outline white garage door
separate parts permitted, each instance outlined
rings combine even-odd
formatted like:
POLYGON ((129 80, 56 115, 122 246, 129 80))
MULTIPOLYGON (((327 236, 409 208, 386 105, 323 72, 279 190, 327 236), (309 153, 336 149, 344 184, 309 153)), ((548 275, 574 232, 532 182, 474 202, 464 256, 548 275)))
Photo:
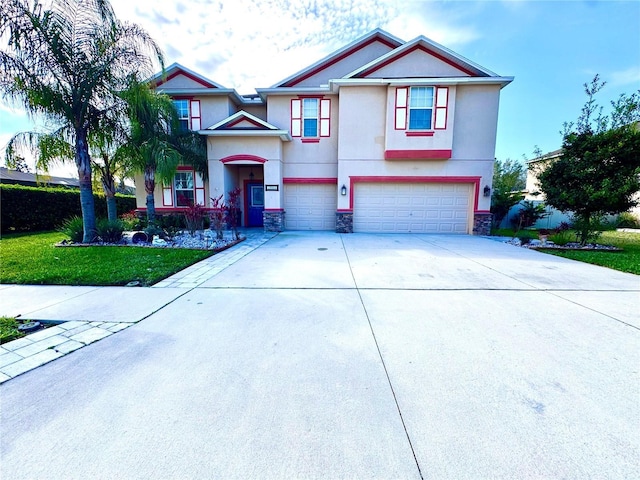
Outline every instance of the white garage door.
POLYGON ((335 230, 336 225, 337 191, 336 185, 320 184, 284 184, 285 229, 290 230, 335 230))
POLYGON ((434 183, 359 183, 354 186, 354 232, 423 233, 469 233, 469 217, 471 209, 472 184, 434 183))

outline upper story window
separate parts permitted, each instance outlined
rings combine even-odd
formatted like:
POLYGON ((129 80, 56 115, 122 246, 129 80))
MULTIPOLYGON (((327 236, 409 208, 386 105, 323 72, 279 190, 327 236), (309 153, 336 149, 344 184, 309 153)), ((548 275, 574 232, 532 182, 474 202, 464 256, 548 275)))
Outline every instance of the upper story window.
POLYGON ((397 87, 395 93, 395 130, 408 130, 407 135, 411 135, 411 130, 418 131, 412 135, 419 135, 421 131, 433 136, 433 130, 443 130, 447 128, 447 119, 449 88, 437 86, 415 86, 411 87, 397 87))
POLYGON ((201 121, 200 100, 184 99, 174 99, 173 103, 176 109, 178 116, 180 130, 185 131, 190 129, 194 131, 197 131, 201 129, 201 121))
POLYGON ((306 97, 291 99, 291 135, 294 137, 302 137, 303 139, 317 139, 330 136, 330 124, 331 100, 320 97, 306 97))
POLYGON ((434 100, 434 87, 411 87, 409 94, 409 123, 408 128, 411 130, 428 130, 432 129, 432 123, 434 100))
POLYGON ((189 129, 189 101, 186 99, 180 99, 178 100, 174 100, 173 102, 177 112, 180 130, 184 131, 189 129))
POLYGON ((318 137, 319 113, 319 99, 315 98, 306 98, 302 100, 302 121, 303 125, 302 134, 303 137, 318 137))

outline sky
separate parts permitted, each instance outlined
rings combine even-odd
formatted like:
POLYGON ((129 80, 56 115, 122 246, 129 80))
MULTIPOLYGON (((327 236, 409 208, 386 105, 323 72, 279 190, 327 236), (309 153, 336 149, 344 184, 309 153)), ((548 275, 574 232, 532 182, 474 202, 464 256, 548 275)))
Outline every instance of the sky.
MULTIPOLYGON (((118 19, 139 24, 155 39, 165 54, 165 66, 177 62, 228 88, 234 88, 241 94, 255 93, 254 88, 268 88, 377 27, 405 41, 423 35, 498 74, 516 77, 501 93, 496 152, 498 160, 533 158, 536 145, 544 153, 561 147, 563 122, 576 120, 586 99, 583 86, 597 74, 608 83, 595 99, 606 108, 622 93, 630 94, 640 89, 640 1, 597 1, 591 0, 557 1, 497 0, 493 1, 369 0, 181 0, 167 2, 150 2, 146 0, 111 0, 118 19)), ((5 102, 0 105, 0 162, 4 163, 4 145, 13 134, 34 129, 39 123, 5 102)), ((75 176, 75 166, 54 168, 53 174, 75 176)))

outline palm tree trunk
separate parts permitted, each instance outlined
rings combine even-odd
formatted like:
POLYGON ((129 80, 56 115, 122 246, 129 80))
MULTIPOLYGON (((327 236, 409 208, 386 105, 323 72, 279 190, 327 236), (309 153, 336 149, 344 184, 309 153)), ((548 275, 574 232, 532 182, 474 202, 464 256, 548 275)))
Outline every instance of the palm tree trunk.
POLYGON ((85 129, 76 129, 76 146, 75 159, 79 177, 81 209, 83 221, 83 243, 91 243, 96 238, 96 222, 94 202, 91 177, 91 164, 88 150, 87 137, 87 133, 85 129))
POLYGON ((154 198, 155 182, 155 170, 151 167, 147 167, 144 172, 145 190, 147 195, 146 199, 147 215, 147 220, 149 225, 152 225, 155 221, 155 202, 154 198))
POLYGON ((116 221, 118 216, 117 213, 117 206, 115 197, 116 189, 115 182, 112 176, 109 179, 108 172, 103 172, 101 180, 106 199, 108 220, 111 221, 116 221))
POLYGON ((118 217, 117 210, 117 205, 116 200, 114 195, 107 195, 106 198, 107 208, 108 220, 112 222, 117 221, 118 217))

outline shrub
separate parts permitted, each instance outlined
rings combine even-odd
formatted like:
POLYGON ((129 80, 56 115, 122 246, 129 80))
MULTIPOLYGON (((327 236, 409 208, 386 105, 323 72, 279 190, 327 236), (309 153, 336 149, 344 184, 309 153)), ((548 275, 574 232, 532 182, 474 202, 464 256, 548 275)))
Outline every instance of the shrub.
POLYGON ((516 230, 534 225, 537 220, 547 217, 549 214, 545 210, 544 204, 535 204, 531 201, 523 201, 521 205, 522 205, 517 215, 513 220, 514 226, 516 230))
POLYGON ((111 221, 107 219, 99 219, 97 223, 97 233, 104 243, 119 243, 122 239, 122 235, 124 230, 124 226, 123 222, 119 220, 111 221))
POLYGON ((157 225, 155 224, 149 224, 144 230, 148 238, 149 242, 151 242, 153 238, 154 235, 157 235, 162 238, 166 235, 165 231, 157 225))
POLYGON ((575 216, 573 219, 573 226, 576 231, 577 240, 583 245, 592 242, 596 242, 602 233, 603 231, 616 229, 615 223, 608 221, 606 217, 597 217, 591 216, 586 219, 582 217, 575 216))
POLYGON ((84 232, 83 231, 83 222, 81 216, 73 216, 73 217, 66 219, 59 228, 59 231, 67 236, 72 242, 77 243, 81 243, 83 239, 84 232))
POLYGON ((203 206, 198 203, 194 203, 185 210, 184 217, 187 228, 191 235, 193 236, 197 230, 202 230, 204 226, 204 220, 205 214, 203 206))
POLYGON ((562 221, 564 222, 560 222, 560 223, 556 229, 559 233, 560 232, 566 231, 571 229, 571 225, 569 223, 562 221))
POLYGON ((526 245, 529 244, 532 239, 529 235, 518 235, 517 237, 521 242, 522 245, 526 245))
POLYGON ((242 190, 238 187, 228 192, 228 205, 226 211, 226 220, 230 230, 232 230, 235 240, 239 239, 238 223, 238 219, 240 210, 240 203, 241 199, 240 195, 242 190))
POLYGON ((617 221, 617 228, 633 228, 635 229, 640 228, 640 218, 630 212, 623 212, 618 216, 617 221))
MULTIPOLYGON (((0 184, 1 222, 1 233, 55 230, 59 228, 61 218, 68 218, 81 215, 79 193, 78 189, 43 187, 31 187, 19 185, 0 184)), ((135 196, 116 194, 116 203, 118 212, 127 212, 136 208, 136 201, 135 196)), ((107 217, 107 209, 105 196, 98 193, 94 194, 96 217, 107 217)))
POLYGON ((225 210, 226 206, 223 200, 223 194, 216 198, 211 198, 212 204, 212 209, 210 212, 210 219, 211 229, 216 231, 216 239, 221 240, 224 238, 223 232, 224 228, 225 210))
POLYGON ((573 236, 570 230, 557 230, 556 232, 549 236, 549 240, 551 240, 555 245, 563 246, 569 243, 573 240, 573 236))
POLYGON ((125 231, 136 231, 143 230, 146 225, 146 220, 139 217, 134 210, 121 214, 120 219, 122 221, 123 225, 125 231))
POLYGON ((177 214, 166 214, 156 217, 156 226, 161 230, 157 233, 153 233, 156 235, 160 235, 160 237, 171 239, 177 235, 181 230, 185 228, 185 224, 183 215, 177 214))

